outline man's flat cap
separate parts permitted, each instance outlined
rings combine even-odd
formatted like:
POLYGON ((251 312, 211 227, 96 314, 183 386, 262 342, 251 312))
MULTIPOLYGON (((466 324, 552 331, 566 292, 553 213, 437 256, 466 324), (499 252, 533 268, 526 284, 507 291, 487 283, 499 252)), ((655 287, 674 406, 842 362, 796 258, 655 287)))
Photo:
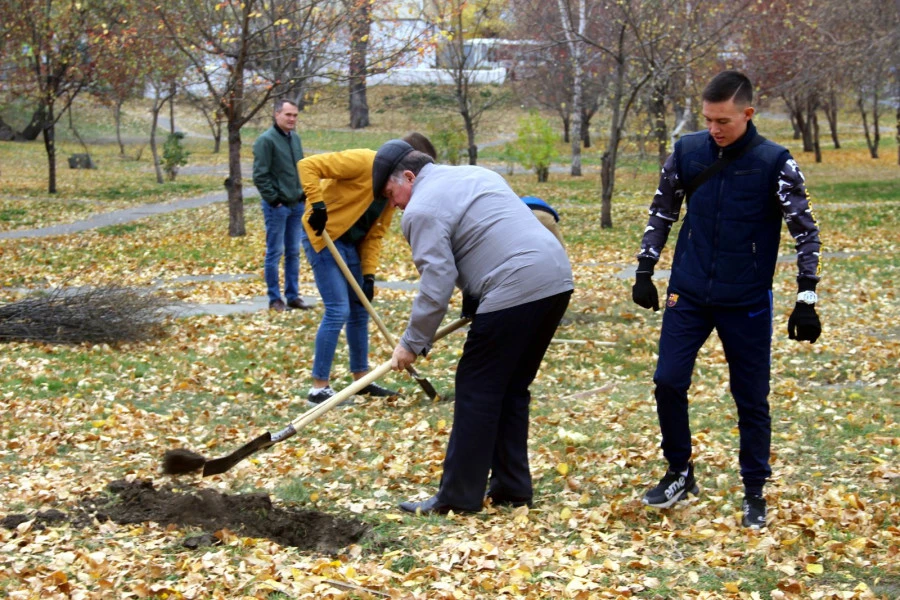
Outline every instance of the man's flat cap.
POLYGON ((390 176, 394 171, 401 160, 414 150, 410 144, 400 139, 392 139, 381 146, 377 152, 374 159, 372 175, 374 199, 379 200, 382 196, 384 188, 390 176))

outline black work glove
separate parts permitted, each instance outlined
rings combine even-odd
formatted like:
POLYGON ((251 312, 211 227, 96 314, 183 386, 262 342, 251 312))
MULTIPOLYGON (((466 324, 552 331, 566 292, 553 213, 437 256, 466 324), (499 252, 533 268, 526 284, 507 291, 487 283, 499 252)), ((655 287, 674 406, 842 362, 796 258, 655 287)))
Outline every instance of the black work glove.
POLYGON ((654 264, 650 259, 645 258, 641 258, 637 267, 635 283, 632 288, 632 298, 635 303, 644 308, 651 309, 655 311, 659 311, 659 303, 658 292, 652 281, 653 268, 654 264))
POLYGON ((374 290, 375 278, 374 274, 364 274, 363 277, 363 282, 362 289, 367 300, 371 302, 374 297, 374 290))
POLYGON ((316 235, 321 236, 325 228, 328 219, 326 207, 324 202, 317 202, 313 204, 313 210, 308 218, 308 222, 310 226, 316 234, 316 235))
POLYGON ((474 318, 477 312, 480 302, 478 298, 464 293, 462 301, 461 318, 474 318))
POLYGON ((788 325, 789 338, 793 340, 815 342, 821 334, 821 325, 820 320, 816 312, 814 304, 810 304, 797 302, 794 309, 789 318, 788 325))

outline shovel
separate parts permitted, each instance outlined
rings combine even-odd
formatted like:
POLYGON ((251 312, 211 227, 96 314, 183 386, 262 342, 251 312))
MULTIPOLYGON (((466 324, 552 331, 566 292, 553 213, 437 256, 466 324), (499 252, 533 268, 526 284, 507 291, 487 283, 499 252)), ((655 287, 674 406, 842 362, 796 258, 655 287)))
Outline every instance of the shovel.
MULTIPOLYGON (((198 454, 184 449, 167 450, 163 459, 163 472, 169 474, 183 474, 203 468, 203 477, 224 473, 247 457, 262 449, 270 447, 295 435, 297 431, 344 401, 386 373, 392 368, 389 360, 335 394, 331 398, 312 408, 294 420, 281 430, 274 433, 266 432, 226 456, 209 460, 198 454)), ((459 319, 436 331, 433 341, 439 340, 468 323, 470 319, 459 319)))
MULTIPOLYGON (((376 324, 383 337, 391 347, 391 351, 396 345, 396 341, 378 315, 360 287, 334 244, 327 231, 323 231, 322 236, 331 254, 360 301, 376 324)), ((439 395, 431 383, 424 377, 419 375, 412 365, 406 367, 407 372, 412 376, 431 400, 439 400, 439 395)))

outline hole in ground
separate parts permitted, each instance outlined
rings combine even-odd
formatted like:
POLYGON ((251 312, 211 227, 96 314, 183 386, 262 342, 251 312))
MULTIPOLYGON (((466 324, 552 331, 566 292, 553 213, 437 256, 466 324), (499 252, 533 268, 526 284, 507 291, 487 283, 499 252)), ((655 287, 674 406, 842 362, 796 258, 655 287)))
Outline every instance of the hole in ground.
MULTIPOLYGON (((213 532, 226 528, 247 537, 266 538, 285 546, 292 546, 303 550, 335 554, 342 549, 363 539, 370 532, 370 526, 360 521, 338 518, 316 511, 274 506, 266 493, 256 493, 229 495, 210 489, 178 490, 167 484, 157 488, 151 480, 119 481, 109 483, 107 489, 111 494, 83 500, 77 510, 68 515, 57 510, 46 511, 30 517, 23 515, 9 515, 0 521, 0 525, 13 529, 23 522, 34 519, 34 527, 42 528, 48 525, 56 525, 65 520, 77 527, 90 527, 96 519, 101 522, 110 519, 119 524, 131 524, 152 521, 163 525, 192 526, 213 532)), ((189 548, 216 542, 211 536, 201 536, 205 541, 189 538, 184 542, 189 548)))

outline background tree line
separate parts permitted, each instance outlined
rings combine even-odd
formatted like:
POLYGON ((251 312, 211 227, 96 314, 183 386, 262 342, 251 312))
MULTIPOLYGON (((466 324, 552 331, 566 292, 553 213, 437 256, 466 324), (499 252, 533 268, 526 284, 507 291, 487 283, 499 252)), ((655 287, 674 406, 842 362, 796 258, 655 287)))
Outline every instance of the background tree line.
MULTIPOLYGON (((123 103, 141 94, 152 99, 150 143, 159 182, 163 181, 156 140, 160 114, 177 99, 188 101, 205 115, 217 150, 224 133, 228 150, 230 236, 244 235, 240 130, 278 97, 289 97, 303 109, 320 86, 337 82, 347 87, 349 127, 368 127, 367 77, 395 69, 416 53, 435 52, 450 84, 434 87, 459 115, 469 164, 477 164, 479 123, 489 109, 511 99, 556 114, 571 150, 570 175, 582 175, 581 149, 596 143, 590 136, 592 120, 602 113, 608 129, 602 134, 601 226, 609 228, 619 150, 625 136, 638 134, 652 142, 661 163, 679 134, 697 129, 699 90, 711 74, 725 67, 741 68, 755 81, 763 98, 784 100, 797 138, 821 161, 822 115, 833 147, 839 148, 838 117, 842 101, 859 111, 871 157, 877 157, 884 114, 896 117, 900 143, 900 17, 895 0, 799 0, 254 0, 3 0, 0 40, 0 140, 43 140, 48 160, 48 192, 56 192, 55 127, 67 113, 75 138, 78 130, 69 110, 76 95, 91 94, 111 109, 118 125, 123 103), (509 69, 507 83, 485 83, 480 77, 486 67, 500 64, 509 69), (504 46, 481 45, 489 51, 477 53, 474 40, 518 40, 504 46)), ((168 122, 174 133, 174 112, 168 122)))

